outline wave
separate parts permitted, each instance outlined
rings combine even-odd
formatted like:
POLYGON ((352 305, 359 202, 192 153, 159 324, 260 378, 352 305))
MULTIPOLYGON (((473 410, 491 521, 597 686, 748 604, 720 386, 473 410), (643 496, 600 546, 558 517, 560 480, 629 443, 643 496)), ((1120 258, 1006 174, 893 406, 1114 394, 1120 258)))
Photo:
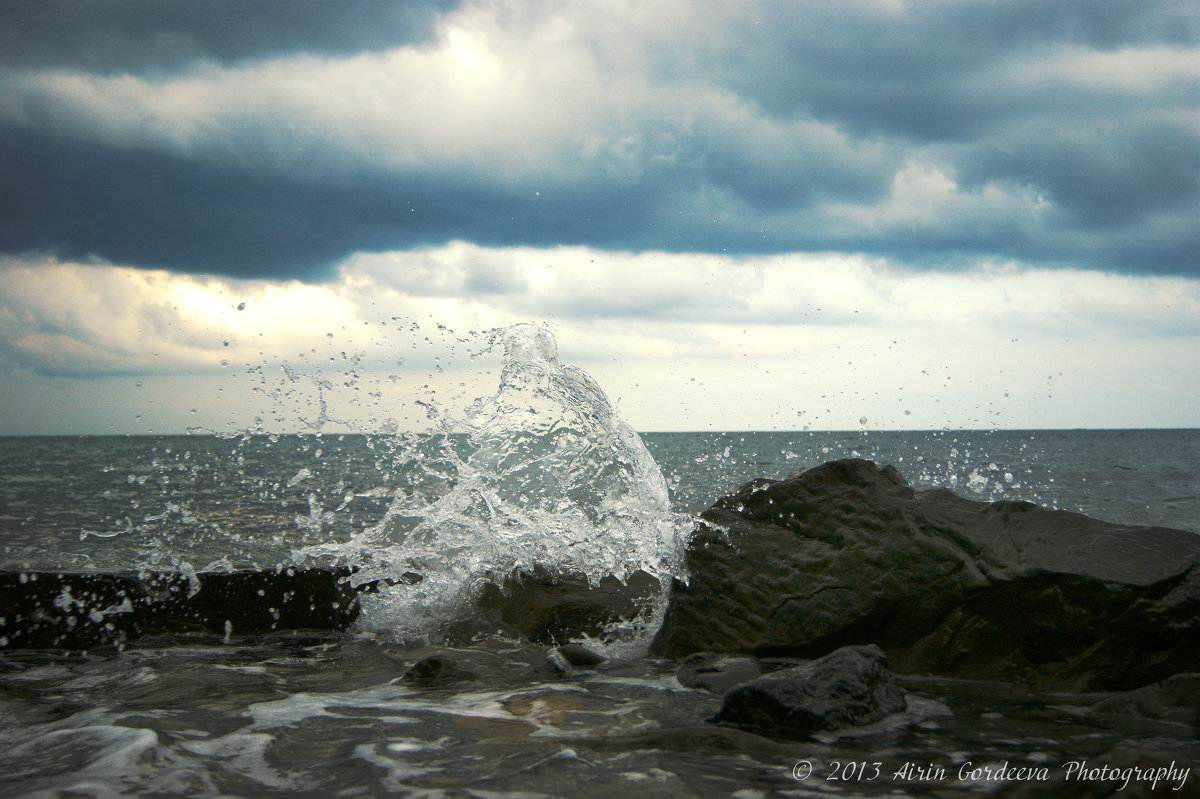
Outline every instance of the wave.
POLYGON ((594 584, 613 579, 623 584, 638 572, 658 579, 661 596, 633 626, 624 625, 600 642, 611 646, 636 645, 662 611, 671 579, 680 575, 683 542, 690 525, 671 509, 666 481, 638 434, 618 416, 599 385, 581 369, 558 362, 556 342, 548 331, 532 325, 518 325, 491 332, 488 346, 503 346, 503 364, 497 393, 478 400, 456 419, 431 404, 425 406, 436 431, 433 435, 404 437, 394 456, 405 479, 391 490, 390 504, 382 519, 343 542, 311 546, 297 552, 297 561, 351 565, 361 578, 380 585, 378 592, 363 599, 359 628, 403 640, 443 638, 459 618, 472 611, 488 587, 510 592, 515 576, 537 572, 540 580, 570 578, 594 584))

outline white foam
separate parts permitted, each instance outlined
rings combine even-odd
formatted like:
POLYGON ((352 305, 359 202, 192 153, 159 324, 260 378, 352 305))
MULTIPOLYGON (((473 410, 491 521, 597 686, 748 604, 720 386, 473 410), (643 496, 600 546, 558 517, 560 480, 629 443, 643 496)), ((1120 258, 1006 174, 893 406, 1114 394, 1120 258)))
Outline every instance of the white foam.
MULTIPOLYGON (((407 484, 397 487, 382 521, 354 536, 349 543, 308 548, 300 556, 337 559, 360 567, 360 579, 391 581, 399 584, 363 597, 361 627, 402 640, 438 640, 446 626, 468 609, 483 583, 501 581, 516 570, 540 567, 554 573, 577 573, 594 583, 610 575, 623 581, 639 570, 658 577, 665 587, 679 574, 686 524, 671 511, 666 480, 636 432, 618 416, 599 385, 581 369, 559 363, 554 338, 538 326, 520 325, 491 332, 488 345, 504 347, 503 367, 497 392, 472 404, 461 418, 452 418, 431 404, 426 407, 438 431, 433 438, 411 438, 397 448, 397 458, 406 458, 407 484), (407 571, 424 577, 415 584, 402 578, 407 571)), ((660 621, 662 602, 642 624, 641 638, 660 621)), ((627 648, 638 649, 637 635, 624 630, 627 648)))

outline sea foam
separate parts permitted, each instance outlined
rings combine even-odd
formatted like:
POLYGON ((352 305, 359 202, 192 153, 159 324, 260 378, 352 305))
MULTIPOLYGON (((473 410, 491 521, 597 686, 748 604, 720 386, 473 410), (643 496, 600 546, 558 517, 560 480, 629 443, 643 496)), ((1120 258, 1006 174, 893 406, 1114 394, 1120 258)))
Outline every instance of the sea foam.
MULTIPOLYGON (((640 570, 658 578, 665 589, 679 572, 687 519, 672 511, 665 479, 637 433, 617 415, 600 386, 582 369, 560 363, 553 335, 534 325, 519 325, 490 332, 488 346, 503 348, 503 366, 497 393, 477 400, 457 418, 427 404, 435 434, 405 437, 394 451, 397 479, 383 520, 353 535, 348 542, 311 547, 297 554, 303 557, 335 560, 359 568, 357 579, 378 581, 380 593, 362 596, 361 628, 403 640, 437 640, 470 609, 485 584, 500 584, 515 572, 535 570, 553 575, 583 575, 591 584, 610 576, 624 581, 640 570)), ((647 618, 641 626, 652 633, 655 619, 647 618)), ((661 613, 661 602, 649 614, 661 613)))

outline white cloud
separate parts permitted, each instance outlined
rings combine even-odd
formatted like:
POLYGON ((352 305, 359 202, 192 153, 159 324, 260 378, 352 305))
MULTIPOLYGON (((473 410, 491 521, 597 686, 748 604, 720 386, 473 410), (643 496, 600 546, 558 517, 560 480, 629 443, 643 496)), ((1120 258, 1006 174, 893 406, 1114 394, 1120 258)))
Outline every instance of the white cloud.
POLYGON ((367 168, 418 170, 444 162, 467 164, 503 176, 559 173, 568 158, 587 152, 610 161, 623 136, 604 142, 621 124, 612 107, 640 103, 639 94, 624 100, 627 86, 614 86, 564 17, 556 14, 516 30, 485 9, 479 8, 447 18, 433 47, 406 47, 339 58, 299 55, 230 67, 199 63, 180 76, 105 75, 55 70, 9 74, 5 79, 0 119, 126 147, 149 147, 188 157, 216 158, 248 167, 260 165, 292 175, 328 174, 367 168))
POLYGON ((234 347, 283 356, 314 335, 313 323, 331 327, 347 327, 355 312, 330 289, 297 283, 231 280, 63 261, 46 257, 26 259, 4 258, 0 263, 0 355, 35 373, 82 375, 192 372, 218 369, 234 347))
POLYGON ((675 37, 712 35, 712 28, 674 6, 647 11, 628 5, 621 16, 602 4, 532 9, 481 3, 445 17, 433 46, 408 46, 344 57, 296 55, 226 67, 200 61, 179 75, 96 74, 65 70, 14 71, 0 80, 0 120, 123 148, 146 148, 196 160, 215 160, 243 168, 323 180, 378 172, 419 173, 461 169, 501 186, 585 185, 591 180, 638 183, 653 171, 727 161, 715 169, 769 176, 782 169, 781 180, 804 183, 848 169, 863 180, 889 149, 875 141, 854 141, 833 125, 807 118, 781 121, 707 79, 658 62, 686 59, 675 37), (675 18, 684 29, 663 27, 663 18, 675 18))
POLYGON ((417 426, 425 418, 416 398, 458 407, 494 389, 498 352, 477 358, 486 343, 472 332, 530 320, 555 332, 563 358, 593 372, 630 420, 642 429, 854 428, 864 415, 873 427, 1197 425, 1200 387, 1194 368, 1200 340, 1200 281, 1025 268, 1014 264, 982 264, 958 272, 915 272, 879 259, 842 255, 791 255, 757 259, 656 253, 614 254, 580 248, 492 249, 459 243, 421 251, 360 255, 345 262, 337 279, 322 285, 202 278, 54 261, 6 261, 0 268, 0 348, 7 363, 9 394, 30 386, 75 385, 77 408, 34 420, 38 403, 12 400, 29 414, 21 424, 55 427, 56 418, 86 419, 92 406, 97 428, 176 430, 195 424, 216 431, 239 425, 291 430, 330 421, 330 428, 376 429, 386 417, 417 426), (136 424, 80 388, 92 382, 117 397, 112 380, 145 383, 129 400, 141 404, 136 424), (464 288, 479 273, 496 278, 475 294, 464 288))
POLYGON ((1036 55, 1001 63, 974 79, 979 90, 1000 86, 1024 103, 1045 104, 1063 115, 1081 112, 1094 114, 1096 101, 1131 103, 1151 107, 1176 106, 1192 108, 1184 99, 1188 90, 1194 90, 1200 82, 1200 73, 1194 49, 1177 47, 1125 47, 1109 50, 1090 49, 1076 46, 1059 45, 1036 55))

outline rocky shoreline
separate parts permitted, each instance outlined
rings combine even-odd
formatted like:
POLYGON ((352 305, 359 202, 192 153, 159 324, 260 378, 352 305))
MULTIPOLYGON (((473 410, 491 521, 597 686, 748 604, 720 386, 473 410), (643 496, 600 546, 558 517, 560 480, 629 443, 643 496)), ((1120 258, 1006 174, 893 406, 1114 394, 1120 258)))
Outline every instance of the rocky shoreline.
MULTIPOLYGON (((969 705, 986 728, 989 703, 1071 714, 1097 729, 1150 729, 1159 740, 1192 742, 1178 759, 1171 747, 1103 752, 1104 762, 1147 770, 1195 758, 1200 711, 1200 535, 1166 528, 1120 526, 1020 502, 977 503, 944 490, 916 491, 894 467, 844 459, 795 473, 782 480, 756 479, 715 503, 699 517, 687 553, 688 581, 673 584, 665 618, 642 666, 610 661, 568 639, 597 639, 615 623, 638 618, 661 586, 646 574, 599 585, 530 571, 482 592, 476 616, 458 623, 461 642, 490 632, 550 649, 539 675, 575 682, 632 668, 673 671, 680 690, 709 694, 708 712, 686 724, 743 734, 790 750, 795 741, 861 741, 847 750, 867 769, 874 741, 906 729, 933 730, 969 705)), ((4 648, 83 648, 125 643, 150 634, 280 634, 292 629, 346 630, 357 614, 357 596, 379 586, 357 583, 348 570, 298 570, 177 578, 174 582, 131 575, 0 574, 4 648)), ((400 679, 419 691, 488 681, 487 666, 459 647, 409 663, 400 679)), ((1069 780, 1063 762, 1054 778, 1067 795, 1107 795, 1111 781, 1069 780)), ((1045 780, 1007 779, 989 782, 1006 795, 1047 788, 1045 780)), ((1151 795, 1146 781, 1122 792, 1121 796, 1151 795)), ((1200 791, 1200 777, 1193 776, 1180 787, 1200 791)))

